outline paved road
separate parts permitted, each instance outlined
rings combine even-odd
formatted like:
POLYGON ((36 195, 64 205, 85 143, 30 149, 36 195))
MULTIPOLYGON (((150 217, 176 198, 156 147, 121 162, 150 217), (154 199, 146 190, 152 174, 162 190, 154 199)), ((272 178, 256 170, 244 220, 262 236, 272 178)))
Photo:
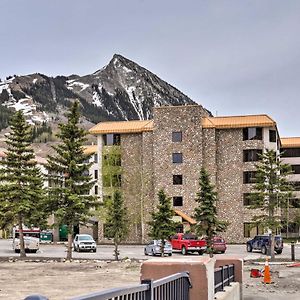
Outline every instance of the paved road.
MULTIPOLYGON (((35 254, 29 252, 28 257, 39 257, 62 258, 66 257, 66 246, 63 244, 49 245, 51 244, 40 244, 40 250, 35 254)), ((114 247, 111 245, 98 245, 96 253, 73 252, 73 258, 90 259, 113 259, 113 255, 114 247)), ((257 259, 263 257, 260 252, 247 253, 245 249, 245 245, 228 245, 228 248, 225 254, 216 254, 222 256, 232 256, 239 257, 245 259, 257 259)), ((133 259, 143 259, 147 258, 144 254, 144 246, 140 245, 120 245, 120 257, 123 258, 127 257, 133 259)), ((6 240, 0 239, 0 257, 16 257, 20 255, 16 253, 12 250, 12 240, 6 240)), ((282 255, 277 255, 282 258, 290 258, 290 245, 285 245, 282 255)), ((300 245, 295 247, 296 258, 300 258, 300 245)), ((179 253, 174 253, 173 256, 174 258, 183 256, 179 253)), ((188 254, 193 255, 198 256, 198 254, 188 254)))

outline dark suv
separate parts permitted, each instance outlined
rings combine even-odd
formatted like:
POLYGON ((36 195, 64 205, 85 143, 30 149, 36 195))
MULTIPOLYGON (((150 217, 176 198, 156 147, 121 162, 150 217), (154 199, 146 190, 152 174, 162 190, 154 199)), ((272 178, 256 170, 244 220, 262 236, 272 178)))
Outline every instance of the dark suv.
MULTIPOLYGON (((267 254, 267 250, 269 245, 270 238, 269 235, 257 235, 251 240, 247 241, 247 252, 252 252, 252 250, 259 250, 263 253, 261 254, 267 254)), ((277 254, 281 254, 283 249, 283 244, 282 237, 280 236, 275 236, 275 242, 274 249, 277 254)))

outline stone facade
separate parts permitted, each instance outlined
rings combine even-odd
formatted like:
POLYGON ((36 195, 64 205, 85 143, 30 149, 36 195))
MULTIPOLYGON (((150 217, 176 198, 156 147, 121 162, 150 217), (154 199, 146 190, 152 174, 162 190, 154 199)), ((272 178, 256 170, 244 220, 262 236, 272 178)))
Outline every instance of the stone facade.
MULTIPOLYGON (((168 197, 181 197, 182 202, 173 202, 174 208, 181 211, 192 218, 196 204, 195 198, 199 188, 199 177, 201 166, 206 168, 217 191, 219 200, 217 206, 219 218, 229 222, 228 230, 223 235, 228 242, 243 242, 247 239, 244 235, 244 223, 249 223, 257 212, 249 209, 243 204, 243 194, 250 192, 253 186, 252 184, 243 184, 243 172, 255 170, 255 162, 243 162, 243 151, 250 149, 277 149, 277 143, 269 143, 269 129, 276 130, 275 126, 262 125, 263 136, 262 140, 243 140, 243 127, 219 128, 212 126, 204 126, 204 120, 209 117, 207 111, 197 105, 191 106, 160 107, 154 109, 153 128, 151 130, 128 133, 121 133, 122 179, 122 190, 130 219, 130 233, 127 242, 132 243, 142 243, 147 241, 149 229, 147 224, 151 219, 151 214, 155 209, 158 203, 157 194, 160 189, 164 189, 168 197), (173 175, 182 175, 182 184, 173 184, 173 175), (172 136, 174 132, 181 133, 182 140, 173 142, 172 136), (179 154, 182 161, 173 161, 173 154, 179 154)), ((99 236, 100 243, 104 237, 99 236)))

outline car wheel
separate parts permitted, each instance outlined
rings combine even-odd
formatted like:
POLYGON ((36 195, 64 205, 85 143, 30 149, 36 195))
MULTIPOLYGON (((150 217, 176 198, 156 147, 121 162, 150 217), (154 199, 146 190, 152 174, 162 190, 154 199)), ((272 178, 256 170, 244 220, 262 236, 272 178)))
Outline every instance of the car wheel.
POLYGON ((144 255, 146 255, 147 257, 148 254, 145 248, 144 251, 144 255))
POLYGON ((282 248, 281 250, 277 250, 276 253, 278 254, 282 254, 282 248))
POLYGON ((15 253, 20 253, 20 249, 15 249, 15 253))
POLYGON ((93 252, 96 253, 97 249, 94 249, 93 252))
POLYGON ((151 252, 152 256, 155 256, 155 254, 153 250, 151 252))
POLYGON ((267 250, 266 246, 263 246, 261 250, 262 254, 265 255, 267 254, 267 250))
POLYGON ((187 251, 184 245, 181 250, 182 255, 187 255, 187 251))
POLYGON ((77 248, 77 252, 80 252, 80 249, 78 245, 77 248))
POLYGON ((202 251, 198 251, 199 256, 200 255, 203 255, 204 252, 202 251))
POLYGON ((225 250, 219 252, 222 254, 226 253, 225 252, 225 250))
MULTIPOLYGON (((247 244, 247 252, 252 252, 252 246, 249 244, 247 244)), ((224 252, 225 252, 225 251, 224 250, 224 252)))
POLYGON ((169 253, 168 256, 172 256, 172 253, 169 253))

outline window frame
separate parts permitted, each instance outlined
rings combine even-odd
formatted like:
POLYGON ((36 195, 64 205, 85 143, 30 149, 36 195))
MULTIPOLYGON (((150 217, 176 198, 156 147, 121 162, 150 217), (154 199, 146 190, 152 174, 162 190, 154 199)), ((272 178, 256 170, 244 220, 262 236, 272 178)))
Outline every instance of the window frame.
POLYGON ((183 206, 183 197, 181 196, 173 196, 173 206, 179 207, 177 206, 183 206), (175 205, 177 200, 178 202, 179 200, 180 204, 175 205))
POLYGON ((173 185, 183 185, 183 175, 179 174, 173 174, 173 185))
POLYGON ((172 153, 172 163, 177 164, 183 163, 183 154, 180 152, 174 152, 176 153, 172 153), (179 158, 181 159, 176 159, 176 157, 179 158))
POLYGON ((172 142, 176 143, 177 142, 182 142, 182 131, 172 131, 172 142))

